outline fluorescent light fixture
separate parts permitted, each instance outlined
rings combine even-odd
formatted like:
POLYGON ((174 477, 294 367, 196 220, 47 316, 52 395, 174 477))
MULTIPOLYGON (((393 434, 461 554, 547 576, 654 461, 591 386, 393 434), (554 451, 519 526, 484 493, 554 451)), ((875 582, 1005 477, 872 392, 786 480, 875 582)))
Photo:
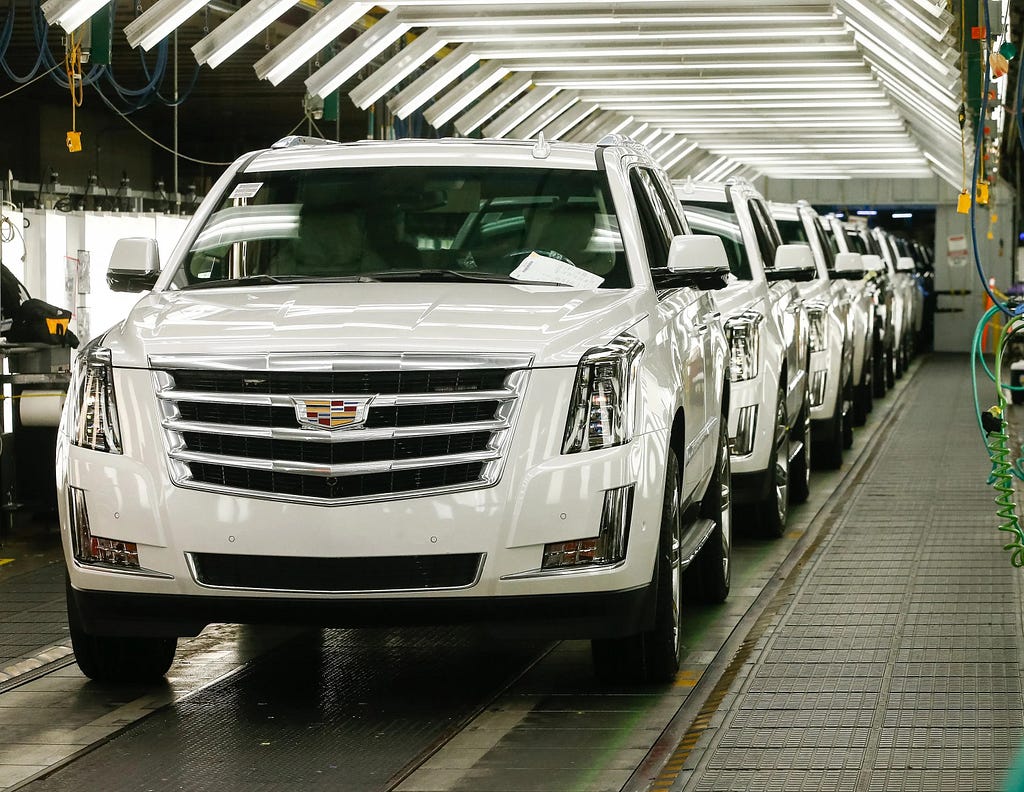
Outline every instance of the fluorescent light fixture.
POLYGON ((250 0, 247 4, 240 8, 210 33, 193 46, 192 50, 197 62, 215 68, 296 4, 300 0, 250 0))
POLYGON ((562 92, 552 101, 547 102, 509 132, 506 136, 515 139, 532 139, 546 126, 579 101, 579 96, 574 92, 562 92))
POLYGON ((532 84, 532 73, 526 72, 512 75, 493 91, 482 99, 455 122, 456 130, 463 135, 468 135, 508 104, 530 88, 532 84))
POLYGON ((913 212, 896 212, 891 215, 893 219, 908 219, 913 217, 913 212))
MULTIPOLYGON (((532 58, 570 61, 580 57, 612 59, 624 58, 717 56, 721 58, 723 50, 721 45, 690 45, 656 46, 645 44, 638 46, 624 45, 612 47, 607 46, 575 47, 570 50, 556 47, 544 47, 542 43, 534 44, 528 40, 517 46, 496 46, 481 48, 481 57, 491 59, 519 59, 532 58)), ((828 55, 840 53, 855 53, 858 46, 852 41, 830 44, 798 42, 784 44, 770 43, 731 45, 726 52, 735 63, 742 64, 742 56, 751 55, 828 55)), ((723 67, 722 60, 717 60, 714 66, 723 67)), ((809 65, 804 62, 801 67, 805 68, 809 65)))
POLYGON ((857 210, 856 213, 859 216, 875 216, 878 214, 877 210, 857 210))
POLYGON ((482 66, 436 101, 424 113, 425 120, 436 128, 443 125, 502 80, 510 73, 508 69, 492 61, 482 66))
POLYGON ((335 0, 322 8, 270 52, 253 65, 258 78, 267 80, 276 86, 296 71, 370 10, 374 4, 370 2, 350 2, 346 0, 335 0))
POLYGON ((561 140, 569 131, 574 129, 600 108, 596 105, 582 102, 576 104, 546 127, 543 130, 547 138, 553 140, 561 140))
MULTIPOLYGON (((720 28, 705 30, 681 30, 677 28, 625 27, 606 27, 590 30, 582 28, 572 29, 562 28, 548 29, 535 22, 527 26, 495 26, 487 29, 454 27, 445 29, 451 41, 472 41, 480 44, 529 41, 531 45, 541 46, 554 43, 619 42, 719 41, 726 35, 730 41, 765 40, 765 31, 763 27, 742 29, 735 28, 724 31, 720 28)), ((846 37, 850 34, 841 26, 832 25, 801 29, 772 29, 773 39, 798 39, 806 37, 824 38, 829 37, 846 37)))
POLYGON ((512 130, 559 92, 557 87, 535 88, 517 101, 483 129, 483 133, 485 137, 499 138, 504 137, 512 130))
MULTIPOLYGON (((690 143, 670 157, 665 157, 663 164, 666 170, 674 168, 692 153, 698 149, 698 144, 694 142, 690 143)), ((684 142, 687 139, 683 138, 684 142)))
POLYGON ((480 60, 471 43, 466 43, 457 47, 387 103, 388 109, 400 118, 404 119, 446 88, 468 69, 480 60))
POLYGON ((412 73, 445 45, 446 41, 434 30, 428 30, 394 56, 350 92, 349 97, 358 108, 365 110, 412 73))
POLYGON ((48 24, 61 26, 68 33, 72 33, 102 8, 109 4, 110 0, 49 0, 41 5, 41 10, 48 24))
POLYGON ((210 0, 158 0, 157 2, 126 26, 124 32, 131 47, 141 47, 147 51, 157 45, 186 20, 210 2, 210 0))
POLYGON ((617 124, 620 117, 617 113, 610 111, 601 111, 596 115, 590 118, 584 123, 563 137, 566 142, 592 142, 598 140, 607 133, 617 124))
POLYGON ((837 212, 833 214, 835 215, 835 217, 840 219, 845 218, 845 213, 841 212, 837 212))
POLYGON ((312 96, 327 97, 395 42, 411 28, 402 21, 399 12, 393 11, 385 16, 334 56, 331 60, 324 64, 305 81, 307 92, 312 96))

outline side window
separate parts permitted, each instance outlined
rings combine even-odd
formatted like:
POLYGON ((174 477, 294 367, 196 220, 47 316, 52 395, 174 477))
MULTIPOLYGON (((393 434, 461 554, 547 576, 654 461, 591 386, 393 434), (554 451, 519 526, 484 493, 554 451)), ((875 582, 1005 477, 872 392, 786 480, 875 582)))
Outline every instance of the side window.
POLYGON ((824 256, 827 270, 831 272, 835 270, 835 261, 834 256, 837 251, 835 249, 835 242, 830 235, 826 234, 819 217, 814 216, 813 223, 815 234, 818 240, 824 256))
POLYGON ((674 234, 663 206, 661 206, 650 175, 647 171, 637 168, 630 172, 630 183, 641 221, 641 227, 650 268, 653 270, 667 267, 669 247, 674 234))
POLYGON ((758 200, 748 202, 750 214, 762 260, 766 269, 773 269, 775 265, 775 255, 778 244, 771 233, 771 226, 767 219, 766 211, 758 200))

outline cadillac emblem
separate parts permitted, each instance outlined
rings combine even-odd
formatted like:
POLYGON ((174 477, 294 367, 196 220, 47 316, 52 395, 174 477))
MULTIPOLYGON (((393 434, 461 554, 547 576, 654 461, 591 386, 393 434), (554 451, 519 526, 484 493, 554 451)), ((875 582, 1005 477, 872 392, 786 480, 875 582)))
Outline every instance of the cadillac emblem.
POLYGON ((297 421, 302 428, 334 430, 359 427, 365 423, 372 397, 358 398, 345 398, 324 397, 320 398, 293 398, 297 421))

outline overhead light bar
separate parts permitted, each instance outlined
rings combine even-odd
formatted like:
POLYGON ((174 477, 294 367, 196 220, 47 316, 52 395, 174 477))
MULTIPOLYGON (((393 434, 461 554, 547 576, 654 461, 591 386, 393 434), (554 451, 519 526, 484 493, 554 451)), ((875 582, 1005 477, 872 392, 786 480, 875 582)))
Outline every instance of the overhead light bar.
MULTIPOLYGON (((725 35, 732 41, 765 40, 764 28, 740 28, 723 31, 720 27, 712 30, 680 30, 676 28, 662 29, 634 26, 624 29, 617 27, 600 27, 592 30, 564 28, 547 29, 534 23, 527 27, 510 25, 488 28, 446 28, 446 34, 451 41, 471 41, 479 43, 493 43, 529 41, 532 46, 554 43, 618 42, 660 42, 664 41, 687 42, 720 41, 725 35)), ((771 31, 774 39, 797 39, 809 37, 823 38, 848 37, 850 33, 841 26, 830 25, 803 29, 799 28, 784 28, 771 31)))
MULTIPOLYGON (((535 57, 539 59, 560 59, 584 57, 595 58, 621 58, 722 56, 722 46, 696 45, 653 46, 631 46, 627 43, 621 46, 611 47, 598 46, 573 48, 570 54, 564 49, 545 47, 525 41, 519 46, 481 48, 481 56, 490 59, 519 59, 535 57)), ((742 63, 742 55, 827 55, 857 52, 857 45, 852 41, 830 44, 798 42, 784 44, 774 43, 748 44, 730 46, 728 52, 733 63, 742 63)))
POLYGON ((399 12, 393 11, 374 24, 311 75, 305 81, 307 92, 312 96, 327 97, 393 44, 411 28, 403 21, 399 12))
POLYGON ((49 0, 42 4, 40 8, 48 24, 61 26, 67 33, 71 33, 81 26, 103 7, 109 4, 110 0, 49 0))
POLYGON ((300 0, 250 0, 247 4, 241 7, 191 48, 197 63, 215 68, 296 4, 300 0))
POLYGON ((434 30, 428 30, 379 68, 349 93, 350 98, 358 108, 365 110, 412 73, 445 45, 446 41, 434 30))
POLYGON ((370 2, 350 2, 346 0, 335 0, 322 8, 270 52, 253 65, 258 78, 267 80, 275 86, 279 84, 331 43, 337 37, 370 10, 374 4, 370 2))
POLYGON ((503 79, 510 73, 508 69, 492 61, 482 66, 436 101, 424 113, 425 120, 437 129, 453 118, 503 79))
POLYGON ((912 24, 917 27, 938 42, 942 41, 950 30, 955 20, 954 16, 944 8, 932 7, 931 13, 921 14, 908 7, 902 0, 885 0, 889 5, 912 24))
POLYGON ((618 123, 621 116, 615 112, 601 110, 594 116, 564 136, 564 141, 576 143, 600 140, 602 136, 606 134, 618 123))
POLYGON ((733 88, 756 89, 777 89, 781 90, 813 86, 846 87, 876 86, 878 81, 866 70, 861 74, 837 75, 781 75, 760 77, 754 76, 746 77, 692 78, 676 77, 655 73, 624 78, 597 76, 592 77, 549 73, 537 78, 538 85, 555 84, 567 89, 633 90, 640 88, 655 91, 670 91, 688 89, 694 92, 716 92, 733 88))
POLYGON ((576 104, 542 131, 552 140, 561 140, 572 130, 579 126, 591 115, 600 109, 596 104, 580 102, 576 104))
MULTIPOLYGON (((698 143, 692 142, 671 156, 666 156, 663 161, 663 165, 666 170, 673 168, 689 155, 698 149, 698 143)), ((687 138, 683 138, 684 143, 687 138)))
POLYGON ((532 139, 547 125, 579 101, 579 95, 573 92, 562 92, 552 101, 547 102, 524 120, 504 136, 516 139, 532 139))
POLYGON ((499 138, 504 137, 513 129, 559 92, 558 87, 537 87, 528 93, 516 102, 482 130, 485 137, 499 138))
POLYGON ((532 86, 532 73, 525 72, 515 74, 507 79, 503 83, 455 121, 455 128, 461 135, 469 135, 507 104, 518 97, 532 86))
POLYGON ((124 32, 131 47, 141 47, 148 51, 161 42, 187 19, 208 4, 211 0, 157 0, 157 2, 126 26, 124 32))
MULTIPOLYGON (((616 56, 604 51, 594 56, 590 50, 580 49, 576 55, 563 55, 564 60, 557 60, 557 53, 549 53, 545 56, 534 53, 514 53, 516 62, 513 68, 533 70, 537 72, 580 72, 597 74, 610 72, 618 75, 631 72, 647 73, 653 70, 664 72, 692 72, 708 75, 717 72, 748 72, 757 78, 778 70, 806 72, 810 68, 817 73, 828 73, 863 69, 864 65, 860 56, 853 58, 830 57, 826 59, 759 60, 738 59, 684 60, 666 54, 634 56, 632 50, 618 52, 616 56)), ((481 57, 494 58, 507 53, 487 50, 481 57)))
POLYGON ((387 103, 389 110, 403 120, 444 89, 480 60, 471 43, 466 43, 457 47, 387 103))

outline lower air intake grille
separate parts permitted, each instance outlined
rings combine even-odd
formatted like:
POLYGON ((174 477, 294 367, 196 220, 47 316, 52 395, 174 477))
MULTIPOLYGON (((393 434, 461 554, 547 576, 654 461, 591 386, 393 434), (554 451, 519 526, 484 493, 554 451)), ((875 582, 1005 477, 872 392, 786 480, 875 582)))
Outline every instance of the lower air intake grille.
POLYGON ((203 463, 189 463, 192 479, 197 482, 231 487, 240 490, 249 490, 255 493, 270 493, 304 498, 331 499, 371 497, 394 492, 411 492, 455 486, 479 480, 484 464, 478 462, 408 470, 337 477, 282 473, 203 463))
POLYGON ((195 553, 190 555, 197 581, 204 585, 217 587, 284 591, 355 592, 434 589, 469 587, 476 581, 483 554, 462 554, 382 557, 334 558, 286 557, 195 553))

